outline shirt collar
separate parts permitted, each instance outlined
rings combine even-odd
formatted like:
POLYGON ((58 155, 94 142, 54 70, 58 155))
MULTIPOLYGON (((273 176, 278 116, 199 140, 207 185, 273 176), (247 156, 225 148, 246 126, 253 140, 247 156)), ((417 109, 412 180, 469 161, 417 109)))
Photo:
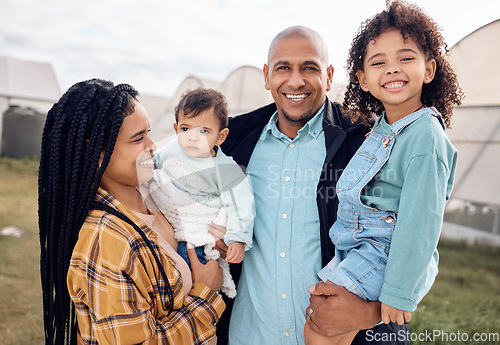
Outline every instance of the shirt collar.
MULTIPOLYGON (((324 103, 318 111, 298 132, 296 139, 301 137, 307 134, 311 135, 316 140, 323 130, 322 122, 325 103, 324 103)), ((275 111, 261 133, 260 139, 266 139, 269 135, 273 135, 277 138, 288 138, 284 134, 280 132, 277 126, 278 120, 278 113, 279 112, 275 111)))

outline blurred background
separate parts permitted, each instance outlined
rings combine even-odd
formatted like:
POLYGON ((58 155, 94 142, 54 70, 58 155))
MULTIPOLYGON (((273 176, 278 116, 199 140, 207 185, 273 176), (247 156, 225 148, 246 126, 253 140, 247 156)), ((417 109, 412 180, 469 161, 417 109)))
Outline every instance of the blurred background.
MULTIPOLYGON (((0 322, 0 344, 42 344, 43 336, 38 266, 39 256, 37 226, 37 174, 41 135, 47 111, 68 87, 77 81, 97 77, 131 84, 141 92, 139 99, 149 113, 153 137, 159 145, 173 133, 173 109, 183 91, 201 86, 215 88, 227 96, 231 115, 235 116, 272 102, 271 94, 265 89, 261 66, 266 62, 269 43, 278 32, 291 25, 306 25, 322 35, 329 45, 330 61, 335 67, 334 86, 327 96, 341 102, 347 78, 344 68, 351 40, 362 21, 384 9, 385 1, 360 0, 339 3, 312 0, 305 3, 292 0, 242 2, 235 0, 140 1, 89 1, 78 3, 61 0, 20 0, 12 1, 0 0, 0 305, 5 314, 0 322)), ((412 323, 412 331, 441 328, 471 332, 500 332, 500 265, 500 89, 497 84, 500 79, 500 66, 495 62, 500 53, 500 2, 490 1, 461 2, 420 0, 412 2, 420 6, 441 26, 450 51, 449 58, 466 96, 461 106, 455 109, 452 126, 446 133, 460 153, 452 198, 447 206, 442 234, 440 275, 435 286, 419 307, 412 323)))

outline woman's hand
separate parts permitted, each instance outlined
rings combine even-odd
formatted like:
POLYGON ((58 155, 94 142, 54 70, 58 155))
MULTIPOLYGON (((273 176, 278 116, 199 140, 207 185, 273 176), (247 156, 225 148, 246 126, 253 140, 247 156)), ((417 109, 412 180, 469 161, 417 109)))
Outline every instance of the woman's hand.
POLYGON ((189 259, 191 263, 191 269, 193 282, 198 282, 202 283, 206 285, 211 289, 215 291, 219 290, 222 286, 223 283, 222 270, 217 261, 209 260, 206 264, 202 264, 199 260, 196 254, 195 247, 189 243, 186 245, 189 259))

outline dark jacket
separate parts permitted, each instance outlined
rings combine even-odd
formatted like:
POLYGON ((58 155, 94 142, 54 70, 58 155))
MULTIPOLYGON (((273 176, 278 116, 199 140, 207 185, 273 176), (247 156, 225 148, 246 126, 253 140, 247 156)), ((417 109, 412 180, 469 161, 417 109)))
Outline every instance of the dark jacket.
MULTIPOLYGON (((325 136, 326 157, 317 190, 317 204, 319 209, 322 256, 322 265, 324 266, 330 261, 334 254, 334 248, 329 236, 329 230, 336 219, 338 203, 335 190, 337 180, 346 165, 362 143, 367 129, 361 122, 353 126, 350 119, 341 115, 338 105, 327 100, 322 124, 325 136)), ((246 114, 231 118, 229 124, 229 135, 221 147, 225 154, 232 157, 240 165, 246 167, 256 144, 264 127, 277 109, 274 103, 246 114)))
MULTIPOLYGON (((362 143, 369 128, 360 123, 353 124, 349 118, 342 115, 339 104, 331 102, 327 98, 322 125, 325 137, 326 156, 321 175, 317 188, 317 200, 320 222, 320 231, 322 258, 323 267, 334 257, 334 247, 329 236, 329 229, 336 220, 338 204, 335 187, 337 181, 346 165, 362 143)), ((232 157, 239 165, 246 167, 263 129, 276 110, 276 105, 273 103, 257 110, 229 119, 229 135, 221 147, 225 154, 232 157)), ((226 309, 218 323, 217 327, 218 345, 226 345, 230 313, 232 309, 233 301, 226 298, 226 309)), ((241 265, 231 265, 231 272, 237 285, 241 271, 241 265)))

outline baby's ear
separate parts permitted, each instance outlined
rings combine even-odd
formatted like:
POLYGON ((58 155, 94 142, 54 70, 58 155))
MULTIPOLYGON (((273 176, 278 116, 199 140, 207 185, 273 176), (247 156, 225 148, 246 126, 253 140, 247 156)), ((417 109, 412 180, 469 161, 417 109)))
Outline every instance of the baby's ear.
POLYGON ((219 145, 221 145, 226 139, 229 132, 229 130, 228 128, 224 128, 219 132, 218 137, 216 144, 219 145))
POLYGON ((177 133, 178 128, 177 123, 174 123, 173 126, 176 133, 177 133))

